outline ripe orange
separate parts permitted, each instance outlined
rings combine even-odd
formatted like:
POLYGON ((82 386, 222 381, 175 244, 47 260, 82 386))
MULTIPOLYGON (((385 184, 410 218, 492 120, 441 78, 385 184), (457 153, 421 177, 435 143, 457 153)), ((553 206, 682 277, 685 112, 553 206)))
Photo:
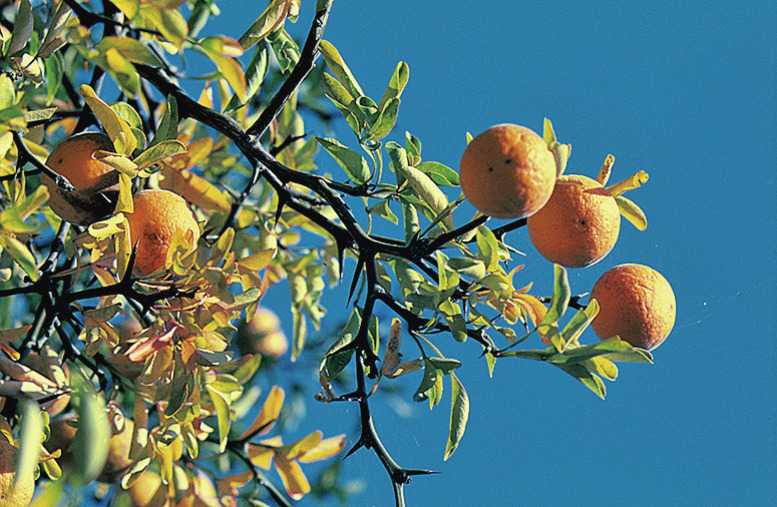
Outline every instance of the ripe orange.
POLYGON ((546 259, 568 268, 578 268, 592 265, 606 256, 614 246, 618 238, 620 226, 620 213, 615 198, 603 186, 593 179, 579 175, 565 175, 558 178, 553 193, 545 206, 527 220, 529 237, 536 250, 546 259))
POLYGON ((75 135, 66 139, 56 146, 47 159, 46 165, 54 171, 67 179, 77 190, 69 192, 56 185, 53 179, 45 174, 41 175, 41 182, 50 192, 49 205, 55 213, 63 219, 77 225, 87 225, 112 212, 118 195, 118 189, 113 187, 118 183, 118 173, 112 166, 93 157, 96 150, 114 151, 113 143, 107 135, 95 132, 88 132, 75 135))
POLYGON ((133 213, 127 215, 129 227, 131 246, 138 242, 134 271, 137 275, 145 277, 165 267, 166 258, 176 230, 180 230, 185 236, 187 231, 191 231, 193 235, 193 243, 189 248, 194 249, 200 233, 198 224, 191 210, 185 200, 179 195, 167 190, 159 189, 149 189, 137 193, 133 198, 133 213))
POLYGON ((592 323, 592 327, 601 340, 617 336, 634 346, 648 350, 656 348, 667 338, 673 327, 676 316, 676 301, 674 293, 669 283, 661 274, 649 267, 637 264, 624 264, 615 267, 603 274, 595 284, 589 297, 599 302, 600 310, 592 323))
POLYGON ((491 127, 474 138, 467 146, 462 156, 459 168, 460 185, 465 196, 472 205, 483 214, 496 218, 521 218, 529 216, 538 211, 550 198, 556 179, 556 166, 554 156, 543 139, 529 128, 511 124, 502 124, 491 127))
POLYGON ((0 441, 0 505, 7 507, 26 507, 31 503, 34 491, 35 483, 33 476, 29 474, 28 479, 13 486, 15 475, 15 460, 18 449, 5 440, 0 441))

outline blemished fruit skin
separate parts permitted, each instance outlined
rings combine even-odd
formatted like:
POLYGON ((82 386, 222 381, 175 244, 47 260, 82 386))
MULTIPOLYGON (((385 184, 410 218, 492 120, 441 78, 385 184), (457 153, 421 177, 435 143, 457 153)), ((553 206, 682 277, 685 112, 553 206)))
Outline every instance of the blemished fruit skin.
POLYGON ((63 176, 75 187, 75 191, 67 191, 60 187, 46 174, 41 175, 41 183, 49 190, 50 196, 48 204, 57 215, 64 220, 77 225, 88 225, 112 212, 118 197, 118 186, 119 174, 113 167, 93 156, 96 150, 114 151, 113 143, 107 135, 95 132, 86 132, 69 137, 56 146, 47 159, 46 165, 57 173, 63 176))
POLYGON ((15 459, 18 449, 7 441, 3 440, 0 443, 0 506, 9 507, 25 507, 30 505, 33 497, 35 482, 32 475, 29 475, 27 480, 18 483, 14 489, 12 486, 15 476, 14 468, 15 466, 15 459))
POLYGON ((547 260, 569 268, 580 268, 590 266, 600 261, 612 250, 618 239, 620 227, 620 212, 616 201, 609 191, 596 181, 585 176, 577 175, 565 175, 558 178, 551 197, 542 209, 527 219, 529 237, 536 250, 547 260))
POLYGON ((590 297, 598 302, 600 309, 591 324, 594 331, 601 340, 617 336, 634 346, 647 350, 653 350, 663 343, 672 330, 676 317, 676 298, 669 282, 659 273, 650 267, 638 264, 623 264, 610 269, 601 276, 592 289, 590 297))
POLYGON ((557 175, 554 156, 543 139, 529 128, 511 124, 499 124, 491 127, 471 140, 463 153, 459 168, 460 185, 466 198, 478 211, 493 218, 516 219, 530 216, 539 210, 551 196, 557 175))
POLYGON ((193 243, 190 248, 195 248, 200 233, 198 224, 186 201, 179 195, 167 190, 159 189, 148 189, 137 193, 133 198, 133 212, 127 214, 131 245, 134 247, 137 240, 137 251, 133 270, 135 274, 145 277, 165 267, 166 257, 176 230, 180 229, 185 235, 187 231, 193 232, 193 243))

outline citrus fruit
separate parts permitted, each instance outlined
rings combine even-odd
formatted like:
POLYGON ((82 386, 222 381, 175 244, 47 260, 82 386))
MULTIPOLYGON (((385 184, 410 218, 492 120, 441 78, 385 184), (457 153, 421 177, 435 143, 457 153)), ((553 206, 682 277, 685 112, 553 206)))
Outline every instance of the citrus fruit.
POLYGON ((545 259, 568 268, 578 268, 592 265, 604 258, 614 246, 618 238, 620 226, 620 212, 615 199, 606 188, 593 179, 579 175, 562 175, 557 181, 551 197, 542 209, 527 219, 529 237, 534 247, 545 259))
POLYGON ((634 346, 648 350, 654 349, 664 342, 672 329, 676 316, 676 301, 674 293, 669 283, 660 273, 649 267, 638 264, 624 264, 615 267, 604 273, 595 284, 589 297, 598 301, 600 311, 592 322, 592 328, 601 340, 617 336, 634 346))
POLYGON ((236 338, 236 344, 242 354, 255 353, 277 358, 284 354, 288 349, 288 342, 285 335, 281 330, 279 317, 272 311, 266 308, 259 308, 253 315, 238 326, 238 332, 236 338))
POLYGON ((31 503, 34 491, 35 483, 34 479, 30 473, 28 479, 13 486, 15 475, 15 460, 18 449, 12 445, 7 441, 4 440, 0 442, 0 505, 7 507, 26 507, 31 503))
MULTIPOLYGON (((115 482, 123 475, 133 463, 129 456, 134 429, 134 424, 132 420, 118 414, 118 409, 112 409, 109 413, 112 421, 110 426, 113 433, 109 441, 107 458, 101 473, 96 477, 97 481, 107 483, 115 482), (117 427, 114 421, 120 422, 117 427), (119 417, 124 421, 118 421, 119 417)), ((77 428, 77 416, 73 413, 68 413, 53 419, 50 424, 50 435, 44 446, 50 453, 60 448, 62 455, 56 461, 64 471, 73 470, 75 460, 79 458, 73 454, 71 447, 75 439, 77 428)))
POLYGON ((159 189, 149 189, 137 193, 133 198, 133 212, 127 215, 129 225, 130 239, 133 248, 137 240, 137 253, 135 259, 134 270, 135 274, 145 277, 165 267, 166 258, 176 230, 180 230, 184 237, 189 230, 193 235, 193 242, 189 249, 194 249, 199 235, 199 226, 193 214, 186 201, 179 195, 167 190, 159 189))
POLYGON ((48 203, 54 212, 64 220, 77 225, 87 225, 112 212, 118 195, 118 186, 119 174, 112 166, 94 157, 96 150, 114 151, 113 143, 107 135, 95 132, 86 132, 69 137, 57 145, 47 158, 46 165, 55 172, 65 177, 76 190, 68 191, 58 186, 52 178, 45 174, 41 174, 41 182, 49 191, 50 195, 48 203))
POLYGON ((529 128, 511 124, 502 124, 491 127, 474 138, 467 146, 460 161, 459 178, 463 193, 469 202, 481 213, 496 218, 521 218, 529 216, 538 211, 550 198, 556 178, 556 165, 554 157, 544 140, 529 128))

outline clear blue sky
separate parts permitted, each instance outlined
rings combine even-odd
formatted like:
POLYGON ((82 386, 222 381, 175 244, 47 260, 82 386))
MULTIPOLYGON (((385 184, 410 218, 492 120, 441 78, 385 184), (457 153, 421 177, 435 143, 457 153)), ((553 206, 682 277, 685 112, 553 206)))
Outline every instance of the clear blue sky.
MULTIPOLYGON (((465 438, 449 462, 443 462, 450 400, 448 389, 435 411, 409 400, 419 379, 404 381, 412 416, 403 419, 378 396, 373 403, 376 426, 398 463, 410 468, 433 468, 442 474, 417 478, 405 489, 409 505, 765 505, 777 499, 777 376, 776 372, 777 186, 775 182, 777 6, 772 2, 587 2, 336 0, 325 36, 337 47, 368 94, 380 97, 398 60, 409 63, 410 75, 393 139, 401 140, 407 129, 423 141, 424 157, 457 168, 467 132, 477 133, 498 122, 518 123, 541 131, 544 116, 552 119, 559 139, 574 147, 567 172, 595 176, 608 152, 616 156, 614 179, 645 169, 651 176, 646 186, 628 195, 647 212, 649 227, 640 233, 625 221, 616 250, 596 266, 569 272, 573 292, 586 293, 604 270, 623 262, 640 262, 660 270, 675 287, 679 313, 673 334, 655 353, 655 365, 623 365, 604 402, 552 366, 517 360, 500 360, 491 380, 475 343, 445 347, 444 351, 465 363, 457 373, 470 395, 471 411, 465 438)), ((366 489, 352 498, 352 505, 389 505, 392 501, 391 485, 375 455, 362 450, 343 463, 344 477, 362 481, 366 489)), ((356 439, 357 407, 343 404, 324 406, 311 403, 299 433, 322 427, 326 434, 348 433, 348 446, 356 439)), ((550 292, 553 268, 534 252, 524 231, 509 234, 508 243, 527 253, 523 280, 534 280, 538 291, 550 292)), ((215 27, 237 38, 253 19, 245 2, 219 1, 223 14, 215 27)), ((314 1, 303 2, 299 26, 310 20, 314 1)), ((333 320, 345 311, 330 304, 333 320)), ((460 210, 458 222, 467 221, 470 211, 460 210)), ((267 301, 281 310, 284 300, 267 301)))

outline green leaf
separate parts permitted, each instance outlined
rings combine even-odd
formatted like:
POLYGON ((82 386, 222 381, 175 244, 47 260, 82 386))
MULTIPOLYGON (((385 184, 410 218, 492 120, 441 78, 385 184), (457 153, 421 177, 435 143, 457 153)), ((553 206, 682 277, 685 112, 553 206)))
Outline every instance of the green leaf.
POLYGON ((369 166, 367 160, 360 154, 344 146, 334 139, 328 138, 317 138, 316 139, 335 159, 344 170, 351 180, 358 184, 364 184, 369 180, 370 176, 369 166))
POLYGON ((571 146, 560 144, 557 140, 550 120, 546 118, 544 121, 543 138, 553 154, 556 165, 557 173, 557 177, 561 176, 565 170, 567 162, 571 152, 571 146))
MULTIPOLYGON (((416 193, 429 207, 438 216, 445 213, 449 205, 447 197, 431 179, 426 174, 412 166, 405 166, 398 169, 416 193)), ((441 219, 445 225, 447 230, 452 230, 454 227, 452 216, 448 213, 441 219)))
POLYGON ((54 53, 49 57, 44 59, 44 66, 46 77, 46 106, 50 105, 57 93, 62 81, 63 71, 62 57, 60 53, 54 53))
POLYGON ((602 356, 598 356, 589 360, 579 363, 593 373, 612 381, 616 379, 618 375, 618 368, 612 361, 602 356))
MULTIPOLYGON (((568 306, 571 296, 571 290, 569 284, 566 270, 558 264, 554 264, 554 290, 548 310, 538 327, 542 328, 542 326, 551 324, 556 322, 562 317, 568 306)), ((539 330, 544 333, 544 330, 539 330)))
POLYGON ((174 359, 174 368, 172 380, 168 397, 168 406, 165 411, 170 417, 174 416, 187 400, 193 383, 193 375, 186 367, 180 356, 176 351, 174 359))
POLYGON ((576 364, 600 356, 605 356, 611 360, 635 362, 651 362, 652 357, 649 354, 645 355, 643 349, 636 349, 627 342, 617 337, 613 337, 595 344, 575 348, 566 350, 562 353, 558 353, 550 355, 547 361, 557 364, 576 364))
POLYGON ((380 110, 384 110, 384 106, 391 100, 400 97, 409 79, 409 68, 406 63, 400 61, 397 66, 386 90, 378 106, 380 110))
POLYGON ((621 215, 625 217, 630 222, 640 231, 644 231, 647 226, 647 219, 645 214, 641 208, 632 201, 621 195, 614 196, 621 215))
POLYGON ((0 246, 7 251, 25 272, 29 276, 32 281, 38 281, 38 276, 37 263, 35 257, 25 244, 13 237, 4 234, 0 234, 0 246))
POLYGON ((377 140, 381 139, 389 134, 393 128, 395 124, 398 112, 400 101, 398 98, 393 98, 388 101, 383 109, 382 108, 378 118, 374 123, 367 134, 367 140, 377 140))
POLYGON ((4 56, 12 55, 25 47, 30 40, 32 35, 34 24, 34 20, 29 0, 21 0, 14 23, 12 35, 10 41, 7 46, 6 54, 4 56))
POLYGON ((498 269, 499 256, 498 253, 499 249, 498 245, 498 241, 492 231, 488 228, 484 226, 478 226, 476 234, 476 240, 478 248, 477 258, 485 264, 487 272, 492 273, 498 269))
MULTIPOLYGON (((244 71, 246 84, 246 89, 245 96, 249 99, 258 94, 265 77, 269 68, 269 59, 267 46, 264 44, 257 46, 251 59, 244 71)), ((225 113, 230 113, 244 105, 235 93, 225 109, 225 113)))
POLYGON ((351 314, 348 321, 340 333, 336 342, 330 347, 321 363, 319 370, 321 375, 325 376, 329 381, 334 380, 350 361, 353 353, 354 349, 346 346, 349 345, 356 335, 360 326, 361 318, 357 308, 355 308, 351 314))
POLYGON ((15 472, 12 488, 21 483, 26 483, 32 480, 34 475, 34 471, 38 463, 43 436, 43 418, 41 414, 40 408, 36 402, 22 397, 21 402, 21 411, 22 415, 21 428, 21 437, 19 445, 19 452, 17 452, 14 467, 15 472))
POLYGON ((444 186, 459 186, 459 178, 457 173, 452 169, 438 162, 429 161, 418 163, 415 167, 429 176, 436 184, 444 186))
POLYGON ((283 25, 286 17, 289 12, 289 0, 271 0, 268 6, 265 10, 240 38, 239 42, 244 49, 248 49, 253 45, 260 41, 283 25))
POLYGON ((435 386, 439 373, 437 369, 431 361, 429 361, 429 358, 425 358, 424 363, 424 374, 421 382, 412 399, 417 402, 421 402, 429 398, 429 391, 435 386))
POLYGON ((325 60, 327 65, 340 82, 349 92, 354 99, 358 98, 365 95, 355 78, 335 47, 329 42, 325 40, 321 40, 319 47, 321 53, 325 60))
POLYGON ((108 36, 101 39, 99 43, 96 45, 96 49, 102 53, 105 53, 112 48, 116 50, 125 58, 131 62, 157 68, 164 66, 164 62, 158 57, 142 43, 136 39, 125 37, 108 36))
POLYGON ((477 281, 486 275, 486 268, 485 264, 482 260, 472 259, 465 257, 457 257, 447 260, 447 266, 456 271, 461 275, 466 276, 476 281, 477 281))
POLYGON ((225 452, 228 439, 231 422, 230 417, 229 405, 225 395, 219 391, 206 384, 206 389, 210 395, 216 412, 218 429, 219 431, 219 448, 221 453, 225 452))
POLYGON ((383 200, 368 208, 368 212, 371 214, 382 217, 396 225, 398 224, 398 219, 395 214, 391 211, 388 200, 383 200))
POLYGON ((179 119, 177 101, 173 95, 169 95, 167 99, 162 117, 157 128, 153 139, 150 144, 152 146, 164 140, 171 139, 176 139, 178 132, 178 125, 179 119))
POLYGON ((561 369, 576 378, 601 398, 604 399, 606 392, 606 388, 602 380, 598 376, 594 375, 587 369, 579 364, 573 365, 556 365, 561 369))
POLYGON ((427 357, 426 361, 435 367, 440 375, 447 375, 452 373, 453 371, 461 366, 461 364, 459 360, 449 358, 445 358, 427 357))
POLYGON ((490 353, 486 353, 485 355, 488 367, 489 373, 489 377, 493 379, 493 373, 495 366, 496 361, 496 357, 492 354, 490 353))
POLYGON ((451 373, 452 389, 452 400, 451 413, 448 438, 444 458, 445 461, 451 456, 456 449, 464 434, 469 414, 469 401, 467 393, 455 374, 451 373))
POLYGON ((580 335, 588 326, 599 311, 599 306, 596 300, 592 300, 586 308, 579 310, 566 326, 561 333, 566 343, 576 343, 577 339, 580 335))
POLYGON ((176 139, 166 139, 151 146, 138 155, 133 161, 137 166, 138 170, 143 169, 161 161, 170 156, 186 152, 187 148, 184 144, 176 139))
POLYGON ((73 445, 73 455, 77 457, 75 461, 75 484, 84 485, 94 480, 102 471, 108 456, 108 443, 112 435, 102 396, 92 392, 82 391, 79 397, 80 402, 78 406, 78 426, 73 445))

